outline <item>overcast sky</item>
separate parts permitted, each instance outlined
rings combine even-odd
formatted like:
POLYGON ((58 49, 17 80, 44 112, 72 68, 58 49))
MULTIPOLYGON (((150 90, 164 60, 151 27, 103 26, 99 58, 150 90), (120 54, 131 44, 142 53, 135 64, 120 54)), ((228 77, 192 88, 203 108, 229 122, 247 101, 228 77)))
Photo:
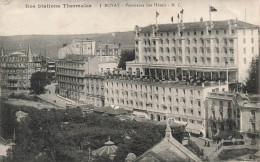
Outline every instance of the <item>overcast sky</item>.
POLYGON ((19 35, 42 34, 46 35, 61 34, 77 34, 100 33, 134 30, 134 25, 144 26, 156 23, 155 22, 155 12, 159 11, 158 23, 171 23, 171 16, 174 16, 174 20, 176 23, 177 15, 182 8, 178 6, 179 2, 184 10, 184 14, 183 16, 184 22, 190 22, 199 21, 201 16, 205 20, 209 20, 209 5, 214 6, 218 11, 212 13, 212 20, 225 20, 238 18, 238 20, 245 21, 245 10, 247 22, 259 25, 259 15, 260 5, 259 0, 138 0, 105 0, 77 0, 76 2, 71 0, 0 0, 0 35, 19 35), (80 9, 76 8, 70 9, 61 8, 57 9, 39 9, 41 8, 29 9, 25 8, 25 4, 30 4, 34 5, 43 4, 64 4, 62 3, 73 4, 89 4, 93 6, 90 8, 84 8, 80 9), (124 7, 126 3, 130 4, 163 3, 170 6, 164 7, 128 7, 130 8, 124 7), (102 4, 102 6, 107 3, 120 3, 121 7, 107 8, 104 7, 100 8, 98 4, 102 4), (170 7, 174 2, 175 7, 170 7), (7 5, 7 1, 12 1, 7 5))

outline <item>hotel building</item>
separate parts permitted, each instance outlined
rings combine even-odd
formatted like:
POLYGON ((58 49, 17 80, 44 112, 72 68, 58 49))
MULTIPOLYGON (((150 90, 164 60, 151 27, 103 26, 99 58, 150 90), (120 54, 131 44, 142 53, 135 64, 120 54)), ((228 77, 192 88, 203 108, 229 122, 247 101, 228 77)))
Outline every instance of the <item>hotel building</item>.
POLYGON ((200 86, 186 85, 182 82, 174 81, 164 81, 156 82, 149 79, 145 79, 126 77, 111 76, 107 76, 107 78, 105 81, 105 95, 106 99, 105 101, 106 105, 119 106, 126 109, 138 112, 142 112, 148 115, 151 120, 161 121, 166 120, 166 115, 169 114, 174 121, 178 123, 187 124, 187 130, 193 133, 199 134, 206 135, 206 113, 204 108, 205 100, 207 96, 208 92, 219 91, 223 91, 228 90, 228 85, 208 84, 204 84, 204 83, 200 86))
POLYGON ((4 54, 3 49, 0 57, 1 69, 1 92, 2 90, 1 96, 8 96, 12 93, 29 93, 30 83, 30 79, 32 74, 38 71, 41 71, 42 67, 41 62, 42 62, 41 57, 32 53, 30 46, 29 45, 28 51, 16 52, 9 54, 4 54))
POLYGON ((177 122, 187 124, 186 128, 189 132, 206 136, 207 118, 208 112, 205 107, 207 107, 206 98, 209 92, 229 91, 228 86, 230 83, 243 82, 247 75, 246 71, 248 68, 253 57, 258 54, 258 27, 254 25, 240 21, 234 20, 221 21, 167 24, 151 25, 143 28, 136 26, 135 51, 135 60, 126 63, 127 74, 120 77, 110 75, 105 82, 105 99, 106 105, 118 106, 147 114, 151 120, 161 121, 166 119, 166 114, 168 114, 177 122))
POLYGON ((247 75, 247 71, 249 67, 253 57, 259 54, 258 36, 259 30, 258 32, 259 27, 248 23, 236 20, 229 20, 225 21, 197 22, 188 23, 168 24, 152 25, 141 28, 136 25, 136 29, 135 47, 136 57, 135 61, 129 62, 127 64, 127 70, 138 73, 141 72, 146 75, 161 79, 172 79, 177 78, 182 79, 190 77, 197 80, 203 78, 216 81, 220 80, 232 83, 237 81, 244 82, 247 75))

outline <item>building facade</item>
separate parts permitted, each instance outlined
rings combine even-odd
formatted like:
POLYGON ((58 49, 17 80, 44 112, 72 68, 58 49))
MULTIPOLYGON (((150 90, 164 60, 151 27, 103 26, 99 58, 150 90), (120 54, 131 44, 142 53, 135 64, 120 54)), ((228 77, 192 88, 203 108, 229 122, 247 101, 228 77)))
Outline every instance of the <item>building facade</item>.
POLYGON ((213 92, 208 95, 206 104, 207 104, 206 108, 207 114, 207 131, 209 138, 215 135, 221 131, 231 131, 235 130, 244 133, 259 133, 260 121, 260 95, 251 95, 240 93, 218 92, 213 92))
POLYGON ((54 79, 56 75, 56 62, 51 60, 48 60, 47 63, 47 73, 52 77, 50 78, 54 79))
MULTIPOLYGON (((120 45, 116 44, 99 44, 95 46, 95 42, 90 40, 86 40, 86 42, 92 42, 91 46, 94 45, 96 50, 92 50, 91 54, 86 51, 82 51, 79 53, 75 53, 69 54, 65 52, 66 56, 58 61, 57 66, 58 92, 61 96, 81 102, 85 103, 92 104, 99 107, 104 106, 104 87, 103 83, 105 74, 113 73, 117 68, 121 53, 120 45)), ((72 43, 61 49, 60 52, 65 50, 63 49, 69 49, 69 47, 77 47, 78 42, 85 42, 85 40, 80 41, 79 40, 75 41, 72 41, 72 43)), ((81 51, 73 51, 75 52, 79 52, 81 51)), ((92 47, 88 49, 93 49, 92 47)))
POLYGON ((258 26, 236 20, 229 20, 225 21, 200 22, 186 23, 168 24, 152 25, 141 28, 136 25, 136 29, 135 47, 136 57, 135 61, 129 62, 127 64, 127 70, 137 73, 143 72, 143 74, 152 76, 160 79, 177 78, 182 79, 187 78, 200 79, 204 78, 210 81, 227 81, 231 83, 238 81, 240 82, 244 82, 247 75, 247 71, 253 57, 259 54, 258 30, 258 26))
POLYGON ((104 86, 104 76, 100 75, 85 75, 85 80, 86 89, 85 87, 86 100, 85 102, 89 104, 91 104, 98 107, 102 107, 105 106, 104 86))
POLYGON ((106 105, 117 106, 134 111, 146 113, 151 120, 162 121, 166 120, 166 114, 169 113, 171 118, 173 118, 175 122, 183 124, 187 124, 187 131, 197 134, 206 135, 206 113, 204 108, 205 100, 207 96, 208 92, 217 91, 223 91, 228 90, 228 85, 223 85, 203 84, 199 86, 190 85, 179 82, 174 82, 166 81, 156 82, 149 79, 134 78, 128 77, 120 77, 111 75, 106 77, 108 78, 105 81, 105 101, 106 105))
POLYGON ((96 47, 95 41, 86 39, 75 39, 71 42, 67 44, 63 44, 63 45, 62 49, 61 47, 58 54, 58 58, 61 59, 65 57, 66 57, 67 54, 73 54, 90 55, 95 55, 96 47))
POLYGON ((237 122, 239 123, 239 131, 242 132, 246 132, 260 134, 260 95, 252 95, 242 94, 238 94, 236 97, 236 106, 239 117, 237 122))
POLYGON ((57 89, 58 87, 58 94, 64 97, 74 100, 79 101, 84 100, 85 96, 85 87, 84 80, 85 76, 89 71, 89 60, 92 58, 85 55, 76 55, 70 54, 72 55, 68 55, 64 58, 59 60, 57 64, 57 69, 56 73, 58 84, 57 89))
POLYGON ((6 56, 3 52, 0 58, 1 68, 1 89, 2 91, 1 95, 4 96, 8 96, 13 93, 29 93, 30 83, 30 79, 32 74, 38 71, 41 71, 42 67, 42 62, 41 57, 32 53, 30 46, 29 45, 28 51, 16 52, 10 54, 6 54, 6 56))

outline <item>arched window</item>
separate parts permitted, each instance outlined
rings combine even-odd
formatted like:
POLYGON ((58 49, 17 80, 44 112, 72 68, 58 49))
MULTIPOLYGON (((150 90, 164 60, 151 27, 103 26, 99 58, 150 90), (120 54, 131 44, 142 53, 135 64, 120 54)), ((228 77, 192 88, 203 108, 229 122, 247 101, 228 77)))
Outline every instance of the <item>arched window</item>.
POLYGON ((160 115, 157 115, 157 121, 158 121, 162 120, 160 119, 160 115))
POLYGON ((132 68, 130 66, 128 69, 128 72, 131 76, 132 74, 132 68))
POLYGON ((150 116, 151 121, 152 120, 154 120, 154 115, 152 113, 150 116))
POLYGON ((139 77, 140 77, 140 69, 138 68, 136 68, 136 76, 139 77))

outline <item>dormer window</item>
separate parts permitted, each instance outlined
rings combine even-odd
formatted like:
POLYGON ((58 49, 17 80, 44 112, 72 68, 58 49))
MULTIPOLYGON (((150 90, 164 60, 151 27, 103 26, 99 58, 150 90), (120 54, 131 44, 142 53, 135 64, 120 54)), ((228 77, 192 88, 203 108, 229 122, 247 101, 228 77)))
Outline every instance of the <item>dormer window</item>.
POLYGON ((204 34, 202 30, 201 33, 202 36, 204 34))

